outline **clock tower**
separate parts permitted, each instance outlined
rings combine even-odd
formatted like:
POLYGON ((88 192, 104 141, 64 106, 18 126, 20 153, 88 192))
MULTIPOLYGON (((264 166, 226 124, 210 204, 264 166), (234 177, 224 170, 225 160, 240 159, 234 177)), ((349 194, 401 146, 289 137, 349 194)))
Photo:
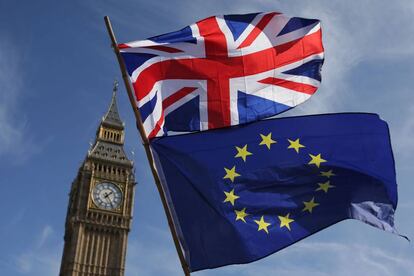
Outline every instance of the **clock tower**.
POLYGON ((124 125, 119 116, 116 100, 117 83, 115 82, 111 103, 97 130, 95 142, 88 152, 71 187, 65 227, 64 247, 60 272, 60 276, 106 275, 111 276, 124 275, 128 233, 130 229, 132 216, 135 181, 133 171, 133 162, 129 160, 124 151, 124 125))

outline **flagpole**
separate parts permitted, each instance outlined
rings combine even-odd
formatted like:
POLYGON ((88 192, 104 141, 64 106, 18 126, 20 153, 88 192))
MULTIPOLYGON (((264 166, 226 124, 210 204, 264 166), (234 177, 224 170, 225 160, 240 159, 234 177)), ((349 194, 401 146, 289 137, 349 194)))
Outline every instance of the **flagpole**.
POLYGON ((150 147, 149 141, 145 133, 141 116, 134 98, 134 94, 131 87, 125 65, 121 56, 115 36, 112 27, 109 17, 105 16, 104 18, 107 30, 110 37, 112 43, 112 47, 115 53, 122 73, 122 77, 125 85, 128 96, 136 118, 137 127, 139 131, 150 167, 162 202, 167 219, 168 223, 179 258, 185 276, 190 276, 190 271, 183 254, 177 233, 177 232, 174 226, 172 216, 168 207, 164 191, 161 184, 160 178, 155 167, 154 163, 154 159, 151 152, 150 147))

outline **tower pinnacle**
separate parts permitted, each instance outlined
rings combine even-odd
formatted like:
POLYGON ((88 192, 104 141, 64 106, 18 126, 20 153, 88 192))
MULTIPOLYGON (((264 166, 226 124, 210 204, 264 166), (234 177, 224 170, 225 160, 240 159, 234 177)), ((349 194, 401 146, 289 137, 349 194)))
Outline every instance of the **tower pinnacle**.
POLYGON ((104 117, 103 116, 102 124, 110 126, 119 129, 123 129, 124 127, 123 123, 120 118, 119 114, 116 100, 116 96, 118 88, 118 82, 119 81, 115 80, 113 86, 113 88, 112 99, 108 110, 104 117))
POLYGON ((117 80, 114 83, 112 97, 110 105, 97 130, 95 141, 88 154, 88 158, 96 159, 102 161, 117 162, 132 167, 133 163, 128 158, 123 149, 125 133, 124 130, 124 124, 121 120, 118 111, 116 99, 116 95, 118 84, 117 80))

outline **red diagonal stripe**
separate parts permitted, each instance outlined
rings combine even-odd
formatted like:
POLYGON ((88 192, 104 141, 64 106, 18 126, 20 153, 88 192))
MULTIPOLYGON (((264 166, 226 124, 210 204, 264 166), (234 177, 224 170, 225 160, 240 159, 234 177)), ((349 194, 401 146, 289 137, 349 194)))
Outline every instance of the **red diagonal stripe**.
POLYGON ((239 46, 237 49, 240 49, 244 47, 250 46, 253 42, 260 34, 267 25, 276 14, 279 14, 274 12, 264 15, 262 18, 254 28, 251 32, 246 38, 239 46))
POLYGON ((193 92, 193 91, 197 89, 196 87, 184 87, 168 97, 163 100, 162 105, 164 110, 168 107, 182 98, 193 92))
POLYGON ((162 113, 160 118, 156 124, 154 128, 150 133, 148 136, 149 139, 153 138, 157 135, 161 128, 164 122, 164 110, 162 110, 162 113))
POLYGON ((126 44, 120 43, 122 44, 118 44, 118 47, 119 49, 132 48, 126 44))
POLYGON ((315 54, 319 54, 324 51, 322 43, 321 30, 318 31, 295 40, 279 45, 275 46, 272 48, 247 55, 243 56, 244 68, 244 75, 250 75, 281 67, 285 65, 293 63, 315 54), (267 69, 263 68, 267 67, 267 69))
POLYGON ((184 51, 175 48, 166 46, 158 45, 155 45, 151 46, 146 46, 141 48, 147 48, 156 50, 170 53, 177 53, 182 52, 184 51))
POLYGON ((257 81, 264 84, 268 84, 280 86, 288 89, 307 94, 312 95, 316 92, 317 88, 317 87, 307 84, 300 83, 292 81, 290 81, 278 78, 269 77, 259 81, 257 81))

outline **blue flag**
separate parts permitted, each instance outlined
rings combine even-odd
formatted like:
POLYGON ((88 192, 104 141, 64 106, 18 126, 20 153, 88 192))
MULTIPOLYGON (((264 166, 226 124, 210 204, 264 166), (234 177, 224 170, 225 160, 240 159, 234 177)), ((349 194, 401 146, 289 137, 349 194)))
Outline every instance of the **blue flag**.
POLYGON ((394 163, 387 124, 374 114, 348 113, 284 118, 261 121, 247 125, 192 134, 157 138, 150 142, 156 164, 186 259, 192 271, 232 264, 248 263, 262 258, 294 243, 320 230, 345 219, 357 219, 384 230, 395 233, 393 218, 397 203, 397 189, 394 163))

